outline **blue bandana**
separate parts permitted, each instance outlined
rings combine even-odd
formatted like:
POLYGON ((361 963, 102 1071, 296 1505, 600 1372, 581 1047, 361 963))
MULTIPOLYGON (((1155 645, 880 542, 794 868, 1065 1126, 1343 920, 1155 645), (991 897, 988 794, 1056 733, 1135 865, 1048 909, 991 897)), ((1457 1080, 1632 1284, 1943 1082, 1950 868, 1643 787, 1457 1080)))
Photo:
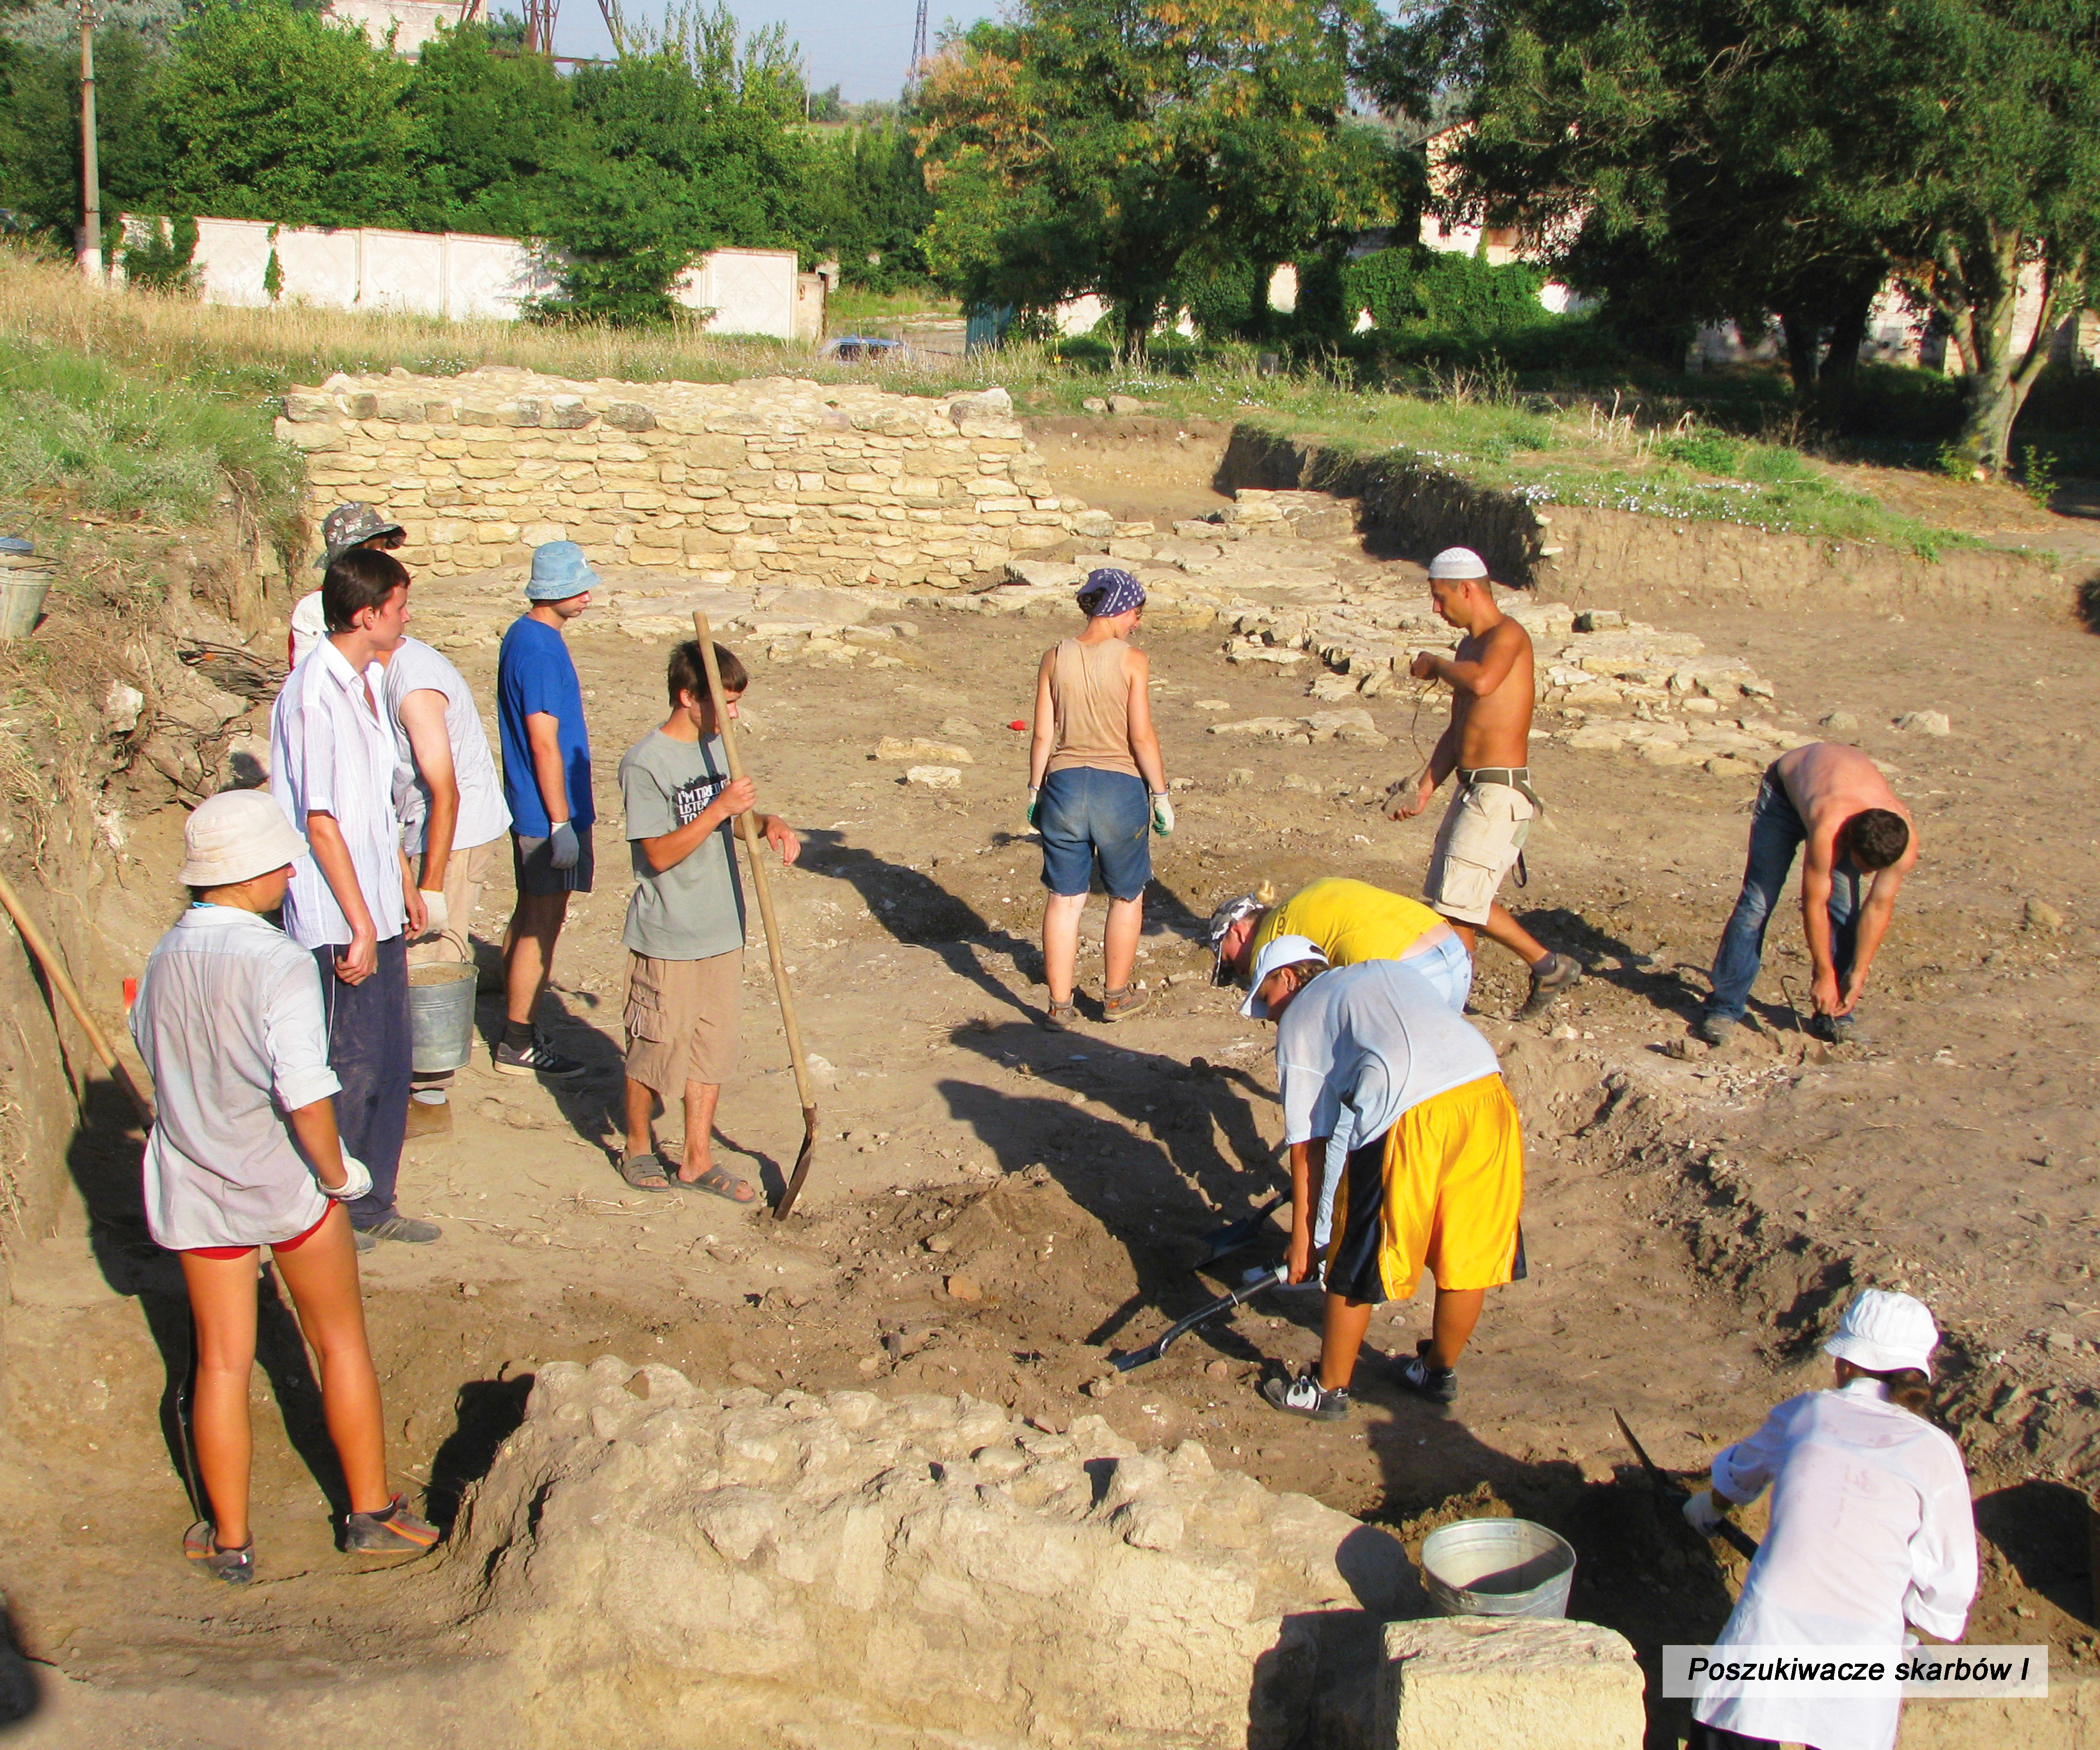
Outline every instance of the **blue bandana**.
POLYGON ((1105 567, 1092 571, 1077 596, 1078 605, 1091 618, 1111 618, 1142 606, 1146 600, 1144 587, 1130 574, 1119 569, 1105 567))

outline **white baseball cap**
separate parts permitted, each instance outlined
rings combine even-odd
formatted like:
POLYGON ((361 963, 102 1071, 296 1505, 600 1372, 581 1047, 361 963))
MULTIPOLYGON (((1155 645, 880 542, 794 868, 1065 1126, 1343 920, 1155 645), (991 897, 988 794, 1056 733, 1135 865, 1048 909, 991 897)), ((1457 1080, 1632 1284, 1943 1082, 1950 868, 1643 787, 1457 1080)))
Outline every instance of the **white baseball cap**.
POLYGON ((1278 968, 1308 961, 1316 961, 1323 966, 1329 964, 1326 954, 1310 939, 1300 935, 1279 935, 1264 947, 1256 958, 1251 972, 1250 993, 1238 1011, 1243 1016, 1261 1020, 1269 1018, 1268 1004, 1258 994, 1265 979, 1278 968))
POLYGON ((227 885, 279 870, 307 853, 307 842, 290 824, 279 804, 268 793, 256 789, 225 791, 205 799, 190 815, 184 831, 186 859, 176 879, 185 885, 197 888, 227 885))
POLYGON ((1939 1335, 1930 1312, 1922 1302, 1908 1294, 1868 1288, 1860 1292, 1847 1307, 1836 1333, 1824 1345, 1824 1352, 1873 1373, 1916 1369, 1932 1377, 1931 1357, 1939 1335))
POLYGON ((1488 568, 1476 553, 1466 547, 1453 547, 1440 551, 1431 562, 1428 575, 1433 580, 1485 579, 1489 575, 1488 568))

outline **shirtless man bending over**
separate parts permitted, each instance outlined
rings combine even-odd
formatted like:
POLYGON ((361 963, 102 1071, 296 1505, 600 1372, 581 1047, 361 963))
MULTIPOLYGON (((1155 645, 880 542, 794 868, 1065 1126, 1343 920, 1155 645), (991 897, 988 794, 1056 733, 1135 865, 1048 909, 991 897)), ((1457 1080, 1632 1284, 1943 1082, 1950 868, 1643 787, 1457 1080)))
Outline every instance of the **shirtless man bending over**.
POLYGON ((1696 1037, 1718 1047, 1745 1015, 1747 999, 1758 972, 1766 929, 1800 846, 1807 845, 1801 890, 1804 931, 1811 963, 1812 1030, 1828 1041, 1847 1038, 1869 968, 1886 930, 1898 892, 1918 857, 1918 842, 1911 816, 1869 757, 1855 747, 1815 743, 1789 751, 1767 769, 1754 808, 1743 888, 1717 950, 1712 972, 1713 991, 1692 1030, 1696 1037), (1871 878, 1864 906, 1860 893, 1862 874, 1871 878))
POLYGON ((1439 785, 1455 771, 1459 780, 1437 835, 1423 892, 1429 905, 1451 923, 1471 952, 1480 931, 1524 959, 1532 971, 1524 1015, 1537 1014, 1579 979, 1582 969, 1573 957, 1550 952, 1521 926, 1494 896, 1523 850, 1529 828, 1541 808, 1528 770, 1528 743, 1534 705, 1533 655, 1529 634, 1497 606, 1485 565, 1471 549, 1455 547, 1438 553, 1430 566, 1430 591, 1437 614, 1466 633, 1452 657, 1418 653, 1410 671, 1416 679, 1443 681, 1453 689, 1451 721, 1420 774, 1395 783, 1386 797, 1388 818, 1405 820, 1423 812, 1439 785))

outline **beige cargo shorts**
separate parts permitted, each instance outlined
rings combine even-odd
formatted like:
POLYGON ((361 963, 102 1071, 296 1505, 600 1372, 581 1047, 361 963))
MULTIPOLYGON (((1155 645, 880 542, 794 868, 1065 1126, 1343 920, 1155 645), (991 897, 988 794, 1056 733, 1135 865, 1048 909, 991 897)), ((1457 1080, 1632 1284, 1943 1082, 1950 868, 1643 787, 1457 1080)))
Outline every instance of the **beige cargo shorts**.
POLYGON ((1424 898, 1432 908, 1447 919, 1476 926, 1485 923, 1498 888, 1523 851, 1537 809, 1521 791, 1507 784, 1461 784, 1449 803, 1438 832, 1425 881, 1424 898))

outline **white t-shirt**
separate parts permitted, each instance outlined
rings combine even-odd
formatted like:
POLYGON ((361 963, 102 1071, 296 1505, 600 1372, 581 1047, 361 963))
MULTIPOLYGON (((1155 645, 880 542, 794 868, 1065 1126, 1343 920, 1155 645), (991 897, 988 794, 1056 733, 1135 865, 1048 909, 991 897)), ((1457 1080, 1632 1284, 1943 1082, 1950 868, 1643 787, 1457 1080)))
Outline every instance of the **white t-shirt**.
POLYGON ((424 849, 430 792, 417 770, 409 738, 399 717, 402 703, 414 692, 429 690, 445 698, 444 721, 460 795, 460 811, 454 833, 453 849, 464 850, 491 842, 508 831, 511 821, 479 714, 467 683, 455 667, 435 649, 411 637, 404 638, 386 663, 384 707, 397 736, 398 756, 394 779, 394 801, 403 827, 403 848, 412 856, 424 849))
MULTIPOLYGON (((1895 1655, 1904 1643, 1906 1622, 1948 1642, 1960 1640, 1979 1579, 1973 1510, 1961 1452, 1948 1434, 1889 1401, 1881 1382, 1855 1378, 1842 1390, 1811 1392, 1778 1404, 1757 1433, 1717 1455, 1710 1471, 1715 1488, 1739 1503, 1773 1489, 1769 1528, 1717 1646, 1875 1647, 1895 1655)), ((1812 1743, 1828 1750, 1889 1750, 1896 1740, 1901 1698, 1894 1686, 1855 1695, 1749 1695, 1730 1697, 1714 1686, 1694 1701, 1695 1718, 1754 1739, 1812 1743)))
POLYGON ((1350 1149, 1382 1135, 1405 1112, 1432 1097, 1499 1071, 1498 1061, 1489 1042, 1451 1007, 1430 982, 1403 961, 1375 960, 1322 973, 1295 995, 1277 1025, 1276 1062, 1285 1115, 1286 1144, 1330 1138, 1312 1236, 1316 1245, 1327 1243, 1335 1195, 1350 1149))

